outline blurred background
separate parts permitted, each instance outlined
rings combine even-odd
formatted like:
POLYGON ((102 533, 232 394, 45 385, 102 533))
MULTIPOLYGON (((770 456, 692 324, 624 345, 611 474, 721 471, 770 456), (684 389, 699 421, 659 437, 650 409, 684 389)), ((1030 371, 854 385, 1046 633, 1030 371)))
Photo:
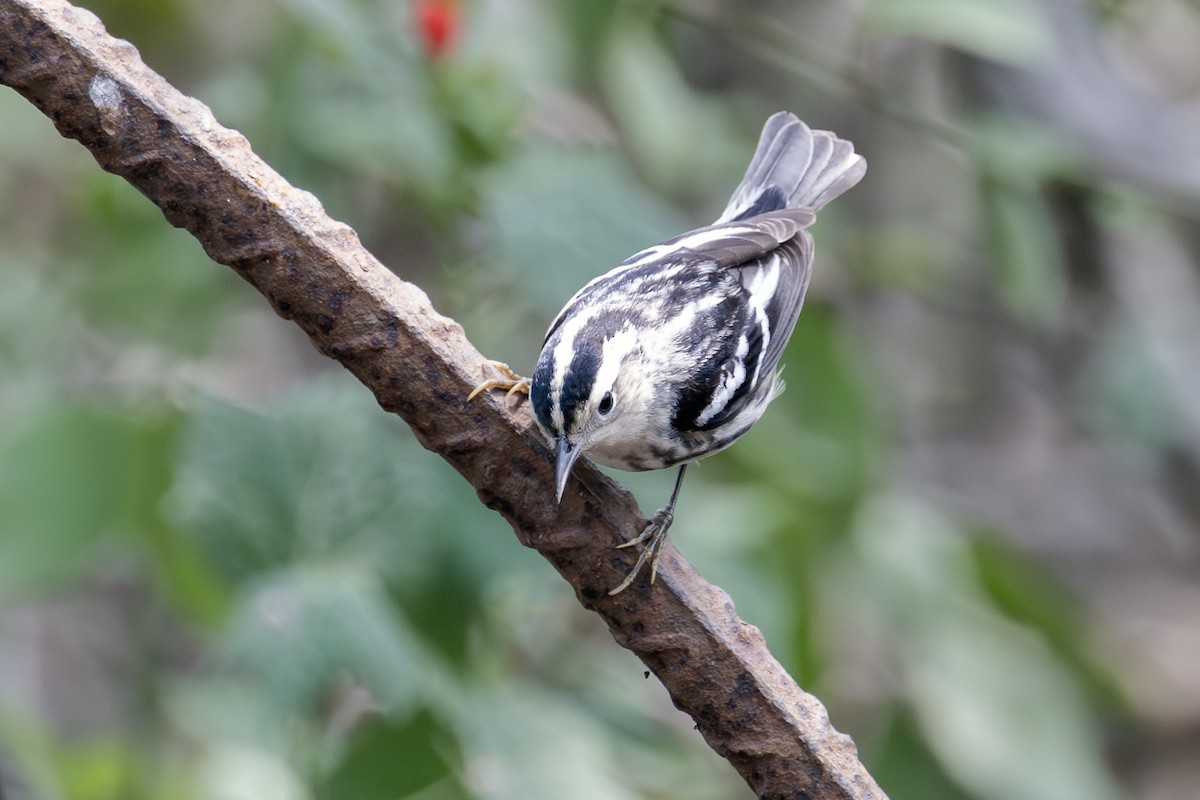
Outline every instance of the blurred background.
MULTIPOLYGON (((739 179, 765 117, 782 108, 853 140, 872 165, 864 182, 821 214, 816 279, 785 360, 788 390, 741 443, 689 472, 672 540, 706 577, 725 588, 803 687, 819 696, 893 800, 1195 799, 1200 780, 1200 5, 1192 0, 617 0, 88 0, 113 33, 136 44, 148 64, 245 134, 262 157, 357 230, 374 254, 463 324, 480 350, 529 373, 547 323, 574 289, 638 249, 715 218, 739 179)), ((737 798, 751 793, 546 564, 358 384, 124 182, 106 174, 16 93, 0 89, 0 796, 7 800, 367 800, 479 798, 737 798)), ((651 512, 667 497, 674 474, 620 475, 651 512)))

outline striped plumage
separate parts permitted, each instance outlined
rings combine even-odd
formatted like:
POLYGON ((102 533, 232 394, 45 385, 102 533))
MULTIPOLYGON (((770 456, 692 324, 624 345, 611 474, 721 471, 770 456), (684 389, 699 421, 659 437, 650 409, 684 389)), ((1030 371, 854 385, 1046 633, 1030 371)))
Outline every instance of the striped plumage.
POLYGON ((780 387, 774 369, 796 318, 810 272, 811 240, 801 227, 813 220, 811 211, 790 210, 758 218, 747 224, 698 231, 637 256, 583 289, 573 298, 551 327, 532 379, 531 398, 540 426, 554 438, 576 438, 591 460, 626 470, 658 469, 691 461, 729 445, 755 422, 780 387), (734 249, 709 245, 744 244, 756 236, 762 239, 749 245, 758 253, 774 248, 746 267, 734 249), (605 416, 598 407, 609 392, 614 406, 605 416))
MULTIPOLYGON (((531 404, 539 426, 557 447, 557 490, 560 499, 574 462, 581 454, 601 464, 627 470, 650 470, 685 464, 726 447, 747 431, 782 389, 777 364, 799 314, 812 269, 813 241, 808 231, 817 210, 861 180, 867 165, 848 142, 827 131, 812 131, 791 113, 780 112, 768 119, 747 172, 720 218, 714 223, 642 251, 578 291, 551 324, 530 383, 531 404)), ((654 559, 666 536, 682 477, 682 468, 670 503, 634 543, 648 543, 630 580, 649 556, 654 559)))

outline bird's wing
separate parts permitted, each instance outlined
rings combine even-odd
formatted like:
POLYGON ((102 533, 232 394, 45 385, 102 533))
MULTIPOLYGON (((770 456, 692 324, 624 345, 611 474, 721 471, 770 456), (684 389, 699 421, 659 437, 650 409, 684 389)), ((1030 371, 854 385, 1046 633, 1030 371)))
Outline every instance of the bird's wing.
POLYGON ((682 262, 706 261, 723 268, 746 266, 765 256, 799 234, 815 221, 815 212, 809 209, 782 209, 740 221, 716 224, 690 231, 634 254, 612 270, 594 279, 579 290, 564 306, 550 325, 545 336, 544 343, 569 315, 599 292, 609 291, 624 278, 653 273, 658 269, 682 262))
POLYGON ((764 340, 760 366, 762 371, 775 369, 799 316, 812 273, 814 247, 812 238, 805 230, 763 258, 738 270, 754 316, 752 322, 760 328, 764 340))
POLYGON ((716 304, 706 312, 714 318, 706 328, 714 332, 713 337, 696 350, 705 354, 681 395, 677 425, 708 431, 733 418, 755 395, 756 390, 776 367, 799 314, 812 272, 813 242, 805 227, 811 223, 811 211, 791 209, 685 234, 676 241, 684 245, 698 261, 717 266, 719 272, 735 276, 737 302, 716 304))
POLYGON ((761 328, 761 369, 774 369, 798 317, 811 276, 813 260, 813 240, 806 230, 816 217, 810 209, 784 209, 748 219, 697 230, 678 238, 680 244, 685 243, 701 259, 713 262, 719 267, 736 271, 752 314, 746 323, 761 328))
POLYGON ((660 258, 671 253, 686 250, 721 267, 739 267, 760 259, 795 237, 815 222, 815 212, 808 208, 788 208, 774 211, 738 221, 716 224, 688 232, 638 254, 626 261, 627 265, 643 262, 646 255, 660 258))

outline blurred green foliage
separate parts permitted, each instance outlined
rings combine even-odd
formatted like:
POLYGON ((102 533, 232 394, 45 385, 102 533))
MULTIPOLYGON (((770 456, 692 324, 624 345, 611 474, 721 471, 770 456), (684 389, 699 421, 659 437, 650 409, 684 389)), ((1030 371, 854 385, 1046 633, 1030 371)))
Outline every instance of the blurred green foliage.
MULTIPOLYGON (((729 594, 805 688, 821 696, 891 798, 1055 799, 1122 795, 1105 739, 1140 737, 1153 720, 1138 719, 1103 645, 1104 624, 1060 582, 1060 564, 1029 549, 1008 485, 1006 417, 1029 369, 1005 347, 1032 342, 1051 364, 1066 350, 1077 382, 1031 405, 1103 453, 1136 451, 1136 464, 1178 464, 1189 413, 1157 352, 1163 341, 1098 295, 1064 229, 1062 193, 1079 192, 1094 234, 1113 237, 1155 204, 1136 180, 1098 170, 1075 138, 979 94, 967 106, 924 106, 924 97, 968 58, 1012 68, 1041 63, 1063 44, 1034 0, 881 0, 863 5, 686 3, 462 2, 463 27, 441 55, 426 48, 412 3, 380 0, 283 0, 275 3, 96 0, 89 7, 183 91, 197 95, 293 182, 312 191, 400 275, 419 284, 492 356, 529 370, 546 323, 575 289, 633 251, 713 217, 739 176, 765 115, 783 106, 856 140, 873 165, 864 184, 821 216, 818 277, 786 358, 787 393, 739 445, 691 472, 673 534, 682 551, 729 594), (967 455, 930 474, 919 456, 952 439, 967 455), (794 34, 803 47, 780 53, 778 38, 748 45, 754 27, 794 34), (989 498, 945 488, 973 475, 989 498)), ((523 549, 450 468, 425 451, 348 376, 314 357, 304 339, 128 186, 103 172, 14 92, 0 94, 0 763, 36 797, 77 799, 714 798, 748 796, 744 785, 541 560, 523 549)), ((624 476, 650 510, 667 494, 673 475, 624 476)), ((1047 486, 1054 509, 1087 507, 1087 497, 1047 486)))

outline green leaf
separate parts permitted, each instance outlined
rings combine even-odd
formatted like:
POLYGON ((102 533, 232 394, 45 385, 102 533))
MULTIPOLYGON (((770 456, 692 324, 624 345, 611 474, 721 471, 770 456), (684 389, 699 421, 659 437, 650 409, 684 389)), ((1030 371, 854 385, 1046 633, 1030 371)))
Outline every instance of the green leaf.
POLYGON ((275 707, 288 714, 309 714, 346 678, 369 689, 374 700, 390 711, 410 709, 425 678, 425 665, 420 646, 397 615, 371 575, 353 569, 290 570, 264 579, 255 590, 244 594, 233 614, 223 648, 228 661, 250 677, 275 707))
MULTIPOLYGON (((689 83, 682 68, 655 31, 657 13, 645 13, 647 8, 625 5, 625 12, 613 29, 600 73, 612 111, 641 171, 647 174, 656 186, 669 188, 674 193, 692 193, 713 205, 713 216, 740 178, 753 147, 753 139, 744 140, 731 109, 717 96, 700 94, 689 83)), ((704 223, 693 221, 689 228, 704 223)))
POLYGON ((0 595, 50 587, 91 567, 112 537, 160 527, 156 509, 167 479, 168 446, 174 421, 169 415, 126 412, 117 409, 64 403, 52 405, 16 422, 0 438, 0 546, 0 595))
POLYGON ((750 463, 745 468, 760 470, 763 478, 805 497, 841 504, 858 498, 880 454, 877 426, 864 386, 851 366, 864 362, 865 353, 849 351, 839 321, 832 308, 810 301, 802 312, 781 363, 786 388, 769 413, 742 441, 754 444, 754 453, 738 448, 750 463))
POLYGON ((1082 689, 1037 631, 1014 623, 996 609, 976 581, 967 545, 960 530, 933 510, 901 495, 875 498, 864 507, 855 535, 864 571, 861 585, 868 589, 883 620, 880 629, 891 632, 914 716, 929 746, 953 779, 984 800, 1052 800, 1117 798, 1120 793, 1105 764, 1100 741, 1082 689))
POLYGON ((480 525, 496 525, 499 518, 475 502, 463 503, 472 491, 450 467, 417 445, 401 422, 381 412, 369 394, 343 376, 340 380, 305 384, 303 391, 282 401, 274 414, 264 415, 212 400, 201 400, 182 432, 181 462, 171 494, 173 515, 219 573, 236 582, 256 580, 262 573, 297 564, 368 565, 391 582, 402 584, 436 578, 440 553, 453 551, 469 583, 496 569, 497 563, 518 558, 519 546, 502 536, 475 536, 480 525))
POLYGON ((1050 211, 1041 197, 1033 192, 1014 190, 1011 186, 988 182, 984 188, 984 208, 991 242, 996 286, 1001 298, 1013 313, 1026 323, 1043 326, 1055 321, 1062 311, 1066 295, 1066 277, 1060 247, 1050 211))
POLYGON ((423 790, 421 800, 447 800, 472 797, 455 777, 462 773, 462 757, 458 752, 453 733, 428 711, 421 711, 404 720, 381 717, 373 718, 360 730, 354 732, 351 742, 336 768, 324 783, 323 796, 340 800, 395 800, 423 790))
POLYGON ((865 29, 877 36, 917 36, 954 47, 982 57, 1017 64, 1025 64, 1046 56, 1053 51, 1053 43, 1047 23, 1037 5, 1029 0, 880 0, 870 5, 864 17, 865 29))
POLYGON ((1165 373, 1153 339, 1133 323, 1117 322, 1103 332, 1085 372, 1084 408, 1088 421, 1111 441, 1144 453, 1162 456, 1174 452, 1185 435, 1184 414, 1171 393, 1169 378, 1165 373))
POLYGON ((678 212, 636 182, 626 163, 614 151, 599 148, 544 146, 519 153, 503 168, 492 175, 485 197, 485 221, 498 258, 510 272, 512 282, 520 286, 528 299, 549 319, 578 288, 634 253, 690 227, 678 212))
POLYGON ((73 251, 70 276, 64 280, 76 288, 81 307, 88 320, 122 340, 145 340, 192 355, 205 351, 220 321, 253 298, 235 274, 210 260, 193 236, 166 223, 161 212, 132 186, 115 176, 97 172, 86 177, 75 194, 77 226, 66 235, 73 251))
MULTIPOLYGON (((380 555, 373 545, 411 524, 419 526, 425 517, 405 506, 406 488, 417 496, 425 487, 395 457, 401 434, 357 386, 350 391, 316 383, 284 403, 275 416, 267 416, 212 400, 202 400, 183 429, 180 472, 172 493, 172 508, 181 523, 221 573, 235 580, 252 579, 263 571, 317 557, 373 561, 380 555)), ((417 539, 410 554, 421 551, 417 539)))
POLYGON ((870 766, 872 776, 886 789, 890 800, 927 800, 932 797, 941 800, 969 800, 970 796, 952 782, 941 768, 934 754, 930 752, 910 714, 898 713, 889 723, 881 741, 872 745, 859 740, 862 757, 870 766))
POLYGON ((66 795, 74 800, 107 800, 129 796, 139 769, 138 759, 121 741, 114 739, 101 739, 60 748, 56 755, 56 766, 66 795))
POLYGON ((969 539, 970 554, 981 585, 998 610, 1014 621, 1034 628, 1042 633, 1048 645, 1081 682, 1081 688, 1091 694, 1096 707, 1123 709, 1124 702, 1115 677, 1091 641, 1092 631, 1079 599, 1072 596, 1039 562, 1008 547, 998 535, 985 533, 969 539))
POLYGON ((1059 135, 1039 125, 1017 118, 990 116, 979 121, 975 143, 984 217, 997 291, 1003 301, 1017 317, 1030 324, 1044 326, 1059 318, 1068 297, 1065 259, 1053 211, 1045 197, 1046 188, 1075 174, 1079 166, 1077 150, 1059 135))
POLYGON ((462 697, 456 727, 473 763, 484 796, 500 799, 571 797, 576 800, 630 800, 641 795, 625 785, 625 777, 610 760, 606 731, 592 715, 560 696, 518 683, 492 689, 481 687, 462 697))

